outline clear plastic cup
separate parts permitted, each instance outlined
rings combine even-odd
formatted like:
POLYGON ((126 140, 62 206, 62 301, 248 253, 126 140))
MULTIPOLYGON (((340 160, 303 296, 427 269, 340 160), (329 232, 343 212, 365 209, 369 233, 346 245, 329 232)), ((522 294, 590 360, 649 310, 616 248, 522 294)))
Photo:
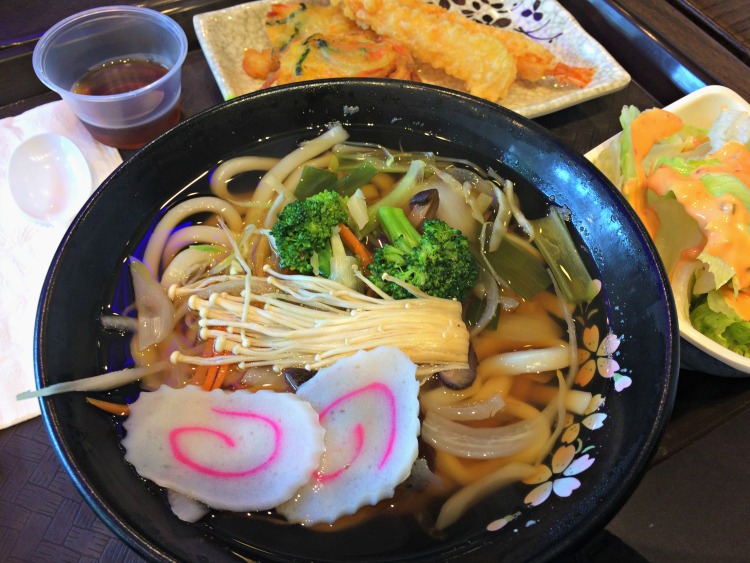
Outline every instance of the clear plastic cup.
POLYGON ((36 74, 43 83, 61 96, 96 139, 104 144, 123 149, 137 149, 180 121, 181 68, 187 53, 187 39, 183 30, 175 21, 155 10, 133 6, 110 6, 83 11, 58 22, 41 37, 33 53, 33 64, 36 74))

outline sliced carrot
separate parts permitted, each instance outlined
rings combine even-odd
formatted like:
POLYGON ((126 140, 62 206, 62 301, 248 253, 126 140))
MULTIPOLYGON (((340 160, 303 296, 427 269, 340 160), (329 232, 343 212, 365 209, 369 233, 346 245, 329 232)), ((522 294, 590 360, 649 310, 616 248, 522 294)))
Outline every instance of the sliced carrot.
POLYGON ((218 365, 212 365, 208 367, 206 377, 202 385, 202 388, 207 391, 213 389, 214 382, 216 378, 219 367, 218 365))
MULTIPOLYGON (((197 365, 194 372, 193 381, 195 384, 202 385, 206 378, 207 373, 209 366, 205 365, 197 365)), ((205 342, 203 350, 201 354, 202 357, 206 358, 210 357, 214 355, 214 339, 210 339, 205 342)))
POLYGON ((229 364, 222 364, 219 368, 215 379, 213 384, 212 389, 218 389, 222 386, 229 369, 229 364))
POLYGON ((363 269, 373 263, 373 258, 371 253, 349 228, 345 224, 341 223, 339 225, 340 230, 339 234, 343 243, 356 255, 359 257, 361 266, 363 269))
POLYGON ((109 413, 120 416, 128 416, 130 413, 130 407, 126 404, 120 404, 87 397, 85 401, 109 413))
MULTIPOLYGON (((229 366, 228 364, 213 364, 208 366, 202 366, 205 371, 205 376, 201 385, 204 390, 208 391, 220 388, 226 376, 229 366)), ((207 344, 203 352, 203 357, 212 357, 228 355, 228 351, 223 351, 219 353, 215 350, 214 339, 207 340, 207 344), (210 342, 210 347, 207 346, 210 342)), ((216 327, 222 330, 226 327, 216 327)))

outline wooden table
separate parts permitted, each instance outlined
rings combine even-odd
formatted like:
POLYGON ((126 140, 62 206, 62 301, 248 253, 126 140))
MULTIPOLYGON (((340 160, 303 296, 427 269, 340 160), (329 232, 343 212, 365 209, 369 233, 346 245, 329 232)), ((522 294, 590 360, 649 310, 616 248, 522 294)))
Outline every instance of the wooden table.
MULTIPOLYGON (((750 559, 750 442, 750 379, 717 378, 682 370, 672 418, 653 462, 638 488, 609 526, 568 558, 572 561, 740 561, 750 559)), ((560 1, 596 39, 630 72, 634 80, 625 90, 537 119, 541 124, 582 153, 617 132, 617 114, 624 103, 645 107, 664 105, 684 95, 697 84, 724 84, 750 100, 749 36, 750 18, 746 0, 677 0, 645 2, 641 0, 564 0, 560 1)), ((140 557, 113 535, 84 502, 57 459, 40 418, 0 431, 0 560, 11 562, 40 561, 141 561, 140 557)), ((36 0, 0 4, 0 72, 7 79, 0 95, 0 119, 57 98, 42 87, 31 73, 30 52, 37 35, 60 18, 103 1, 85 0, 50 4, 36 0)), ((192 14, 232 4, 221 0, 188 0, 168 3, 153 1, 145 4, 168 11, 189 33, 190 49, 183 73, 183 113, 186 117, 223 101, 192 31, 192 14)))

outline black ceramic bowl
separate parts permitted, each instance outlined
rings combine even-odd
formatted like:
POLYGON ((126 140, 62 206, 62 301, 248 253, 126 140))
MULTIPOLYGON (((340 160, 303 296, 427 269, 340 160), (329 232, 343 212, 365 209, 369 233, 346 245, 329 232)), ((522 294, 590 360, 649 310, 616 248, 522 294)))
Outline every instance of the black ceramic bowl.
POLYGON ((36 370, 39 386, 90 376, 126 364, 126 346, 106 340, 98 323, 99 315, 119 298, 125 256, 135 253, 156 218, 174 199, 207 189, 207 172, 224 158, 242 153, 285 154, 302 140, 316 135, 332 122, 343 122, 353 139, 468 158, 514 180, 525 209, 543 208, 549 202, 569 209, 574 235, 594 278, 601 280, 603 290, 590 306, 575 313, 586 327, 579 345, 589 378, 584 387, 604 399, 602 408, 569 421, 563 439, 553 450, 569 460, 540 487, 520 484, 484 500, 440 539, 425 533, 410 516, 379 519, 373 524, 334 533, 319 533, 299 526, 281 525, 236 514, 213 513, 196 524, 185 524, 172 515, 158 487, 143 481, 123 459, 118 426, 110 416, 88 405, 81 394, 68 394, 43 401, 43 418, 67 471, 97 514, 121 537, 146 558, 191 561, 257 560, 326 561, 545 560, 569 551, 607 523, 635 487, 657 445, 670 413, 678 373, 677 322, 662 268, 646 235, 621 197, 592 165, 536 124, 498 106, 465 95, 420 84, 369 80, 336 80, 270 89, 230 101, 184 122, 134 155, 100 187, 74 222, 55 257, 42 295, 37 322, 36 370), (502 528, 503 518, 513 513, 517 518, 502 528), (608 353, 601 344, 610 344, 610 361, 600 362, 608 353))

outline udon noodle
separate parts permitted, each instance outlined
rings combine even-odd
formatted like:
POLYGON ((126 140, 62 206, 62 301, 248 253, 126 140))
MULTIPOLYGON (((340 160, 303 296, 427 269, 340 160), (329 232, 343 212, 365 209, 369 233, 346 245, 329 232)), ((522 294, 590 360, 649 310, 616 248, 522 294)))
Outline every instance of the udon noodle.
MULTIPOLYGON (((388 452, 404 456, 403 467, 384 484, 353 507, 336 506, 329 517, 300 516, 277 498, 272 506, 249 500, 244 511, 271 508, 290 521, 336 527, 377 513, 377 506, 407 506, 413 511, 415 497, 440 508, 424 519, 432 530, 448 529, 472 505, 510 483, 534 479, 536 466, 548 455, 562 430, 566 412, 584 413, 592 396, 570 388, 577 371, 576 327, 571 314, 576 304, 589 298, 590 277, 581 279, 578 287, 563 287, 544 244, 565 248, 566 242, 541 237, 567 237, 565 222, 554 209, 540 221, 525 218, 512 183, 468 162, 425 153, 405 153, 374 145, 348 142, 348 133, 337 125, 282 158, 244 156, 223 161, 209 177, 212 194, 188 198, 167 210, 153 230, 141 260, 130 260, 137 314, 134 327, 107 319, 111 326, 133 328, 131 351, 137 367, 109 383, 82 385, 79 389, 98 390, 139 378, 143 397, 172 396, 165 388, 213 396, 284 396, 299 402, 285 406, 301 426, 310 426, 309 404, 318 412, 312 419, 324 421, 324 411, 315 405, 336 385, 336 369, 354 381, 364 369, 358 389, 387 389, 394 418, 416 405, 406 424, 417 424, 403 448, 392 432, 388 452), (467 236, 475 276, 464 299, 436 296, 408 281, 385 275, 386 287, 371 275, 363 257, 389 244, 378 222, 378 208, 400 208, 417 230, 427 229, 425 220, 445 223, 467 236), (276 230, 282 211, 307 198, 300 189, 313 168, 331 174, 334 184, 364 165, 371 174, 340 198, 345 206, 348 227, 364 250, 345 249, 349 273, 339 280, 316 267, 319 256, 313 252, 312 271, 303 274, 284 263, 276 230), (261 176, 251 194, 233 191, 233 179, 250 172, 261 176), (375 369, 345 362, 383 355, 375 369), (541 228, 539 222, 553 217, 563 229, 541 228), (394 299, 383 287, 406 290, 406 298, 394 299), (536 280, 525 280, 527 270, 539 272, 536 280)), ((184 506, 242 510, 227 500, 162 480, 149 471, 148 453, 137 452, 136 409, 141 399, 132 404, 125 447, 138 472, 168 489, 175 512, 184 519, 197 520, 206 510, 185 511, 184 506)), ((305 481, 326 471, 311 471, 321 456, 335 456, 336 443, 307 448, 311 460, 294 479, 281 477, 280 497, 297 495, 305 481)), ((202 475, 198 485, 230 470, 190 461, 187 465, 202 475)), ((560 256, 567 270, 581 271, 576 254, 560 256)), ((359 452, 375 432, 359 423, 359 452)), ((202 427, 207 442, 220 440, 217 431, 202 427)), ((317 444, 321 430, 312 430, 307 444, 317 444)), ((212 405, 205 416, 230 408, 212 405)), ((338 431, 327 426, 326 440, 338 431)), ((173 415, 165 414, 163 423, 169 425, 173 415)))

